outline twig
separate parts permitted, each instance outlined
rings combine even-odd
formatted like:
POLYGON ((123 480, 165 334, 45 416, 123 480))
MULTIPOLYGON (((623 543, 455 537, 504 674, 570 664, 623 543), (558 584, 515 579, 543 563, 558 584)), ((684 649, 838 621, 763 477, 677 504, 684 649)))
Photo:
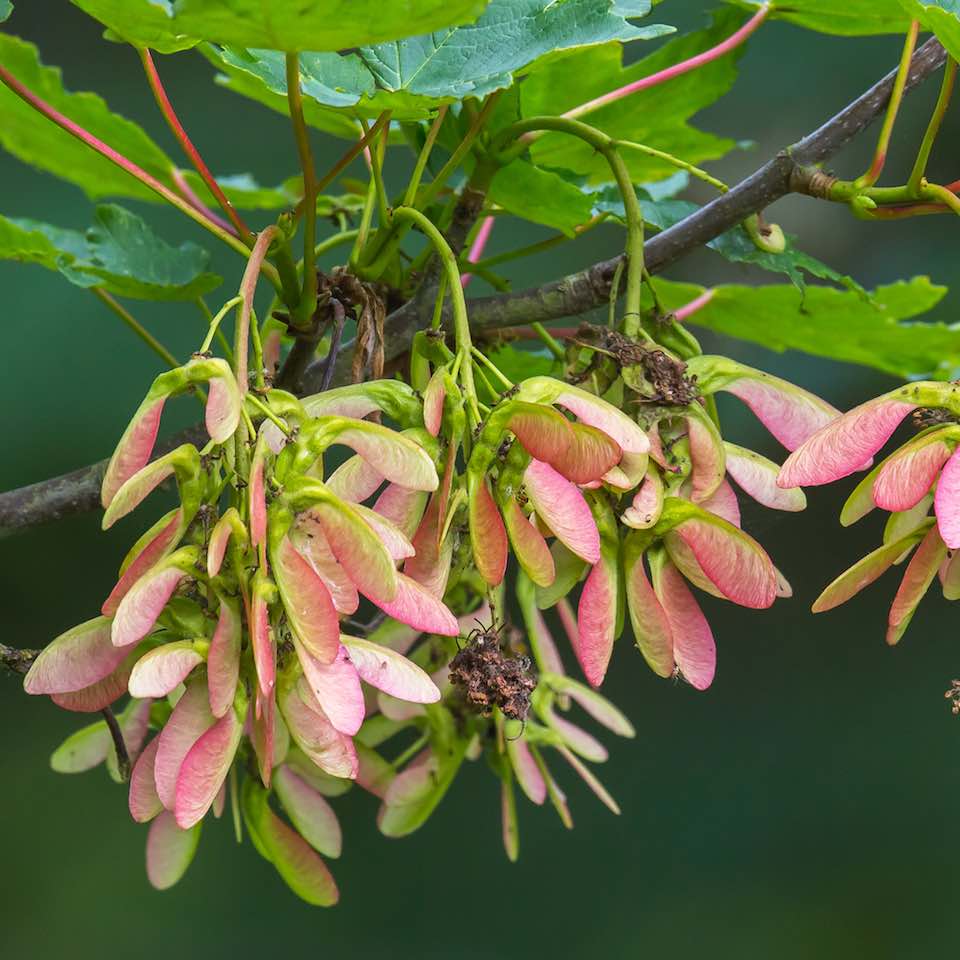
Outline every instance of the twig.
POLYGON ((111 707, 107 706, 101 710, 103 716, 112 738, 117 757, 118 773, 122 782, 128 781, 131 773, 131 763, 122 731, 111 707))

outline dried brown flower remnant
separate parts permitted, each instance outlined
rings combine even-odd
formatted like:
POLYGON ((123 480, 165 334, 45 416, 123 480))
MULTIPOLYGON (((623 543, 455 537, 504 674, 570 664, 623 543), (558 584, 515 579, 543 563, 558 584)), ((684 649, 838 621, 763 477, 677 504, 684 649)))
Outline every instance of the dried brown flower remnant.
POLYGON ((945 699, 951 700, 951 708, 953 715, 960 715, 960 680, 955 679, 951 681, 951 686, 944 694, 945 699))
POLYGON ((462 690, 468 703, 480 712, 487 713, 497 706, 508 719, 525 720, 530 707, 530 697, 536 685, 536 680, 530 673, 530 661, 526 656, 508 657, 502 652, 497 631, 492 630, 477 633, 456 655, 450 663, 449 676, 451 682, 462 690))

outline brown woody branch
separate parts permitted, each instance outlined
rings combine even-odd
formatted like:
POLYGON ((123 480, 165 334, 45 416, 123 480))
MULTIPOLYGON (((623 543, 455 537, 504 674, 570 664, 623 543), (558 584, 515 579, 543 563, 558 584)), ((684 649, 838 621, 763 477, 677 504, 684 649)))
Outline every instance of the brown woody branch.
MULTIPOLYGON (((646 242, 644 250, 645 264, 653 274, 791 192, 808 193, 810 167, 829 158, 867 128, 884 111, 897 71, 893 71, 812 133, 782 151, 731 190, 646 242)), ((581 314, 608 301, 612 278, 621 256, 597 264, 537 288, 473 300, 468 303, 472 326, 479 330, 548 321, 581 314)), ((0 494, 0 535, 8 535, 48 521, 95 509, 99 503, 99 489, 107 460, 64 475, 0 494)), ((414 333, 427 323, 433 300, 426 296, 416 296, 387 317, 386 361, 394 360, 408 350, 414 333)), ((937 40, 931 38, 914 53, 905 90, 910 91, 943 66, 947 55, 937 40)), ((336 365, 331 386, 349 382, 350 349, 346 344, 336 365)), ((304 371, 302 389, 306 393, 318 391, 324 368, 315 364, 304 371)), ((198 426, 169 440, 170 447, 204 436, 198 426)))

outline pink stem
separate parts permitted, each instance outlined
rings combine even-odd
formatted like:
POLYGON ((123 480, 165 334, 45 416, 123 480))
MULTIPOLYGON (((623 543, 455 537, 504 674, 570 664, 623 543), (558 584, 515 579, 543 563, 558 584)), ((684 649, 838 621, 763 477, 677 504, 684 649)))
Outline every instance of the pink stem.
POLYGON ((247 392, 248 347, 250 320, 254 295, 261 267, 266 257, 270 244, 279 231, 275 225, 270 225, 260 232, 252 249, 242 278, 239 292, 242 298, 237 330, 234 357, 234 364, 241 396, 247 392))
POLYGON ((242 246, 232 232, 226 232, 195 209, 185 200, 135 163, 68 118, 23 85, 5 68, 0 65, 0 81, 34 109, 102 156, 122 169, 165 200, 208 229, 233 247, 242 246))
POLYGON ((640 79, 571 109, 562 115, 564 118, 575 119, 629 95, 653 87, 698 68, 717 59, 739 46, 757 29, 770 13, 771 7, 770 2, 764 2, 753 16, 738 30, 724 41, 704 52, 656 73, 640 79))
POLYGON ((176 167, 172 167, 170 172, 171 178, 186 201, 205 217, 227 232, 236 233, 234 226, 224 220, 207 207, 191 188, 182 171, 176 167))
POLYGON ((711 301, 715 293, 715 289, 708 289, 702 294, 676 310, 673 315, 674 319, 678 322, 682 322, 701 309, 711 301))
POLYGON ((149 50, 145 48, 140 53, 147 79, 159 107, 169 127, 193 165, 215 198, 227 215, 240 237, 249 236, 251 232, 224 193, 189 137, 181 123, 165 90, 149 50))
MULTIPOLYGON (((482 255, 493 229, 495 218, 492 216, 487 216, 482 222, 467 256, 467 261, 471 263, 476 263, 481 259, 482 255)), ((461 276, 461 286, 465 289, 474 275, 466 273, 461 276)))

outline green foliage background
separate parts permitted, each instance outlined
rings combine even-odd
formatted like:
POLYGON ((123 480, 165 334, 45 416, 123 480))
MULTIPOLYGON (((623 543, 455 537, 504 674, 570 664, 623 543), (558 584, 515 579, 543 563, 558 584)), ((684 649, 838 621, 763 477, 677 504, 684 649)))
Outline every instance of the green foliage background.
MULTIPOLYGON (((363 958, 663 957, 692 958, 926 957, 949 947, 960 892, 955 837, 960 722, 952 719, 941 694, 957 671, 956 618, 931 591, 901 648, 886 650, 881 639, 893 576, 844 608, 815 619, 806 610, 823 584, 879 540, 878 520, 842 533, 836 518, 849 483, 813 492, 806 515, 775 517, 745 505, 745 520, 794 584, 796 599, 754 612, 703 599, 721 648, 717 681, 706 695, 656 679, 625 640, 618 646, 605 690, 639 729, 637 741, 611 743, 611 759, 601 774, 624 809, 618 820, 567 777, 576 829, 568 835, 549 811, 521 802, 521 863, 511 868, 500 849, 497 783, 478 765, 466 772, 424 830, 403 841, 386 841, 376 832, 372 797, 334 803, 345 825, 345 854, 332 866, 343 894, 339 908, 322 912, 300 903, 252 850, 235 846, 227 823, 207 824, 196 861, 181 885, 162 895, 149 890, 141 861, 146 830, 128 820, 125 797, 100 771, 69 779, 50 772, 46 757, 78 721, 4 679, 0 705, 0 955, 18 960, 56 956, 245 957, 269 951, 363 958)), ((0 385, 0 487, 6 489, 106 457, 158 365, 90 294, 39 268, 3 262, 0 266, 4 377, 0 385)), ((714 166, 731 182, 855 97, 896 61, 899 38, 831 38, 776 22, 765 25, 746 51, 732 95, 697 118, 704 130, 759 144, 714 166)), ((92 514, 0 543, 5 642, 36 646, 95 611, 114 578, 116 564, 143 515, 103 536, 92 514)), ((811 252, 869 288, 918 273, 960 288, 956 220, 945 217, 872 225, 851 220, 845 210, 795 197, 778 205, 773 216, 811 252)), ((212 86, 209 64, 185 53, 159 65, 179 112, 215 172, 253 171, 266 184, 291 174, 295 156, 284 119, 212 86)), ((173 156, 176 152, 129 49, 98 42, 98 28, 65 0, 21 0, 9 27, 40 45, 46 62, 62 65, 70 89, 98 89, 116 111, 135 117, 173 156)), ((795 380, 845 408, 896 383, 875 373, 795 353, 773 355, 743 343, 706 336, 704 345, 795 380)), ((5 213, 85 228, 92 212, 81 192, 0 154, 0 193, 5 213)), ((518 288, 616 253, 623 235, 611 226, 512 270, 518 288)), ((193 348, 202 325, 189 306, 142 304, 136 312, 181 355, 193 348)), ((772 277, 703 252, 669 275, 688 282, 769 283, 772 277)), ((891 163, 904 173, 936 93, 935 84, 910 97, 891 163)), ((931 169, 942 180, 954 179, 960 122, 953 110, 931 169)), ((149 208, 151 221, 168 243, 206 240, 175 212, 149 208)), ((686 27, 702 21, 702 2, 674 0, 658 8, 656 19, 686 27)), ((733 406, 723 411, 731 438, 779 454, 733 406)), ((536 240, 541 232, 501 221, 489 252, 536 240)), ((871 144, 863 142, 835 160, 837 172, 853 176, 865 165, 871 144)), ((235 284, 238 264, 216 249, 211 268, 235 284)), ((930 318, 954 322, 960 289, 934 310, 930 318)), ((337 157, 341 149, 317 139, 319 157, 337 157)), ((171 412, 185 423, 195 413, 186 401, 171 412)))

